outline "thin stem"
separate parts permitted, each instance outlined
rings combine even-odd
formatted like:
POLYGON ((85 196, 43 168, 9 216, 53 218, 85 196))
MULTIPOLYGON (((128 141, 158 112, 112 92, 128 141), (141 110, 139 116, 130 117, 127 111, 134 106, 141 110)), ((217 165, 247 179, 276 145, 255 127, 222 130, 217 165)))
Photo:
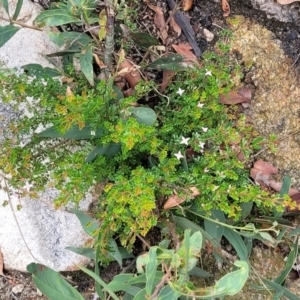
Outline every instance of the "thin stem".
POLYGON ((0 17, 0 20, 7 21, 7 22, 19 25, 25 28, 28 28, 40 31, 44 31, 43 30, 37 27, 25 24, 25 23, 10 19, 4 18, 5 17, 0 17))

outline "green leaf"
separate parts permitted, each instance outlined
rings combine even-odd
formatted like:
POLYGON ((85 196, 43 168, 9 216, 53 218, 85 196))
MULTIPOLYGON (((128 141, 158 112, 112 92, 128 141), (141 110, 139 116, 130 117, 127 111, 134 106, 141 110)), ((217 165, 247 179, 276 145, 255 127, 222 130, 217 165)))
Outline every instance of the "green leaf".
POLYGON ((147 50, 149 47, 154 46, 159 44, 159 41, 154 37, 146 33, 142 32, 132 32, 131 31, 130 36, 134 42, 135 43, 140 47, 145 50, 147 50))
POLYGON ((234 295, 238 293, 243 287, 247 280, 249 275, 249 264, 244 261, 237 261, 233 264, 241 269, 238 270, 233 272, 231 272, 220 279, 215 285, 215 289, 220 291, 222 292, 226 291, 227 296, 228 295, 234 295))
POLYGON ((200 231, 203 237, 209 241, 215 250, 219 248, 219 244, 204 230, 201 227, 187 219, 182 217, 177 216, 173 216, 173 218, 177 226, 181 227, 183 229, 191 229, 193 233, 197 231, 200 231))
POLYGON ((14 14, 12 18, 13 20, 17 20, 18 17, 23 4, 23 0, 18 0, 14 14))
MULTIPOLYGON (((224 226, 221 225, 209 220, 205 219, 204 222, 206 232, 219 243, 220 243, 221 239, 223 235, 224 230, 224 226)), ((211 217, 213 220, 217 220, 224 223, 226 222, 226 220, 223 212, 219 210, 211 210, 210 213, 211 213, 211 217)))
POLYGON ((65 248, 65 249, 73 252, 86 257, 93 260, 95 259, 95 250, 91 248, 87 248, 73 247, 69 246, 65 248))
POLYGON ((284 176, 282 185, 280 191, 280 196, 283 197, 284 195, 288 195, 289 193, 289 191, 291 183, 291 177, 289 176, 284 176))
POLYGON ((179 298, 181 294, 172 289, 170 286, 166 285, 161 290, 158 296, 158 299, 161 300, 175 300, 179 298))
POLYGON ((95 146, 95 148, 90 152, 85 161, 87 162, 91 162, 99 155, 107 156, 108 157, 112 157, 119 153, 121 149, 121 144, 117 143, 110 143, 110 144, 103 146, 95 146))
POLYGON ((20 28, 10 24, 11 25, 0 26, 0 47, 1 47, 17 32, 20 28))
POLYGON ((246 203, 241 203, 240 206, 242 210, 241 213, 241 219, 243 220, 247 218, 245 217, 248 217, 251 212, 253 206, 253 202, 244 202, 246 203))
POLYGON ((71 55, 82 52, 79 50, 65 50, 67 51, 62 51, 56 52, 46 55, 48 57, 57 57, 61 56, 70 55, 71 53, 71 55))
MULTIPOLYGON (((109 287, 100 277, 93 272, 86 268, 81 266, 78 266, 79 268, 94 279, 95 279, 95 281, 103 287, 103 288, 111 297, 112 298, 116 300, 120 300, 119 299, 117 296, 109 287)), ((64 299, 63 297, 61 300, 64 299)))
POLYGON ((63 133, 62 133, 57 130, 55 126, 53 126, 45 130, 38 134, 39 137, 57 138, 76 139, 85 139, 98 138, 102 137, 104 132, 103 128, 98 128, 94 130, 94 129, 95 128, 88 124, 85 127, 80 130, 78 125, 73 125, 67 132, 63 133), (90 132, 95 131, 95 135, 92 136, 90 132))
POLYGON ((154 124, 157 118, 157 116, 153 109, 145 107, 133 107, 130 109, 133 117, 141 124, 145 124, 149 126, 154 124))
POLYGON ((212 277, 213 275, 204 270, 201 269, 197 267, 195 267, 189 271, 188 274, 192 276, 200 277, 201 278, 205 278, 212 277))
POLYGON ((135 274, 118 274, 120 275, 116 275, 113 279, 108 285, 108 286, 111 290, 115 292, 122 291, 127 291, 129 287, 135 284, 142 283, 146 283, 146 275, 144 274, 136 276, 135 274))
POLYGON ((76 215, 80 222, 85 232, 89 235, 93 237, 95 233, 99 228, 99 224, 91 217, 82 211, 76 209, 70 208, 69 210, 76 215))
POLYGON ((236 232, 226 227, 224 230, 224 235, 237 252, 238 255, 241 261, 247 261, 248 252, 244 242, 240 235, 236 232))
POLYGON ((21 67, 28 73, 28 75, 39 77, 46 77, 44 76, 55 77, 60 76, 62 75, 60 71, 56 69, 48 67, 44 67, 38 64, 28 64, 21 67))
POLYGON ((146 298, 146 289, 144 289, 146 288, 142 289, 135 295, 134 300, 145 300, 146 298))
POLYGON ((50 10, 47 10, 43 11, 39 14, 35 20, 35 23, 48 26, 58 26, 67 24, 72 23, 77 23, 82 24, 82 20, 79 18, 72 15, 65 9, 54 9, 50 10))
POLYGON ((10 16, 9 11, 8 0, 0 0, 1 4, 2 3, 5 10, 8 15, 9 16, 10 16))
MULTIPOLYGON (((67 46, 74 45, 80 46, 80 50, 84 45, 86 45, 93 41, 92 40, 88 35, 84 33, 72 32, 65 32, 55 33, 51 31, 47 33, 50 39, 50 40, 58 46, 61 47, 65 45, 67 46)), ((80 52, 79 47, 76 47, 76 49, 73 49, 73 47, 66 47, 65 51, 66 50, 71 50, 68 48, 72 48, 72 50, 76 50, 80 52)))
POLYGON ((27 266, 27 269, 32 275, 33 280, 38 289, 47 297, 51 300, 85 300, 80 293, 66 281, 55 271, 47 267, 40 264, 32 263, 27 266))
POLYGON ((155 276, 157 270, 158 264, 157 258, 156 257, 156 253, 157 247, 151 247, 149 253, 149 260, 147 264, 146 265, 146 273, 145 271, 146 277, 146 295, 151 296, 151 294, 154 288, 155 276))
POLYGON ((153 62, 149 64, 147 68, 153 69, 164 70, 178 70, 182 69, 182 67, 183 57, 179 54, 171 54, 166 57, 164 57, 160 58, 153 62))
POLYGON ((298 239, 297 237, 295 244, 293 245, 293 249, 289 254, 284 268, 280 273, 276 279, 273 281, 278 284, 282 284, 286 278, 289 274, 295 262, 298 255, 298 247, 299 247, 298 243, 298 239))
POLYGON ((282 292, 282 295, 288 299, 291 300, 299 300, 299 296, 296 295, 292 293, 288 290, 282 286, 278 284, 267 279, 263 279, 262 277, 262 280, 267 286, 275 291, 275 292, 280 293, 282 292))
POLYGON ((296 236, 300 234, 300 226, 294 229, 289 233, 288 232, 287 237, 289 237, 296 236))
POLYGON ((91 45, 84 49, 83 51, 80 55, 80 62, 81 70, 86 78, 90 84, 90 85, 94 86, 94 82, 93 63, 92 65, 93 60, 92 45, 91 45))
POLYGON ((117 244, 113 238, 110 238, 109 243, 109 254, 113 259, 117 261, 120 267, 122 268, 122 257, 118 247, 117 244))

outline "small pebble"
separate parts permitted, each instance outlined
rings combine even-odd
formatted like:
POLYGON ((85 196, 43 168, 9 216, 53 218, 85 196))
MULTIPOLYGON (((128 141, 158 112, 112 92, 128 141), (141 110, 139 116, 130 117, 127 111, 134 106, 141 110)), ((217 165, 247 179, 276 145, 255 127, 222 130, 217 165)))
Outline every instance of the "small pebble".
POLYGON ((12 293, 16 294, 16 295, 22 292, 24 288, 24 285, 22 284, 19 284, 15 285, 12 289, 12 293))
POLYGON ((203 32, 204 36, 207 41, 210 42, 214 39, 214 34, 205 28, 204 27, 203 32))

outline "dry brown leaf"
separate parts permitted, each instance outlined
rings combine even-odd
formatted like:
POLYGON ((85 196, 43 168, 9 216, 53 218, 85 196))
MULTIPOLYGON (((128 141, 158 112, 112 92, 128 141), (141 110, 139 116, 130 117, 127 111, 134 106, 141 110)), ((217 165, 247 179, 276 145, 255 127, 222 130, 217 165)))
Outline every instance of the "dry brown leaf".
MULTIPOLYGON (((177 206, 182 203, 187 199, 187 195, 180 198, 176 193, 171 196, 170 196, 164 205, 164 209, 169 209, 175 206, 177 206)), ((193 197, 195 197, 201 194, 199 190, 195 187, 190 187, 191 195, 193 197)))
POLYGON ((256 170, 263 171, 265 173, 269 175, 273 174, 277 174, 278 173, 278 169, 269 163, 266 162, 262 160, 259 160, 255 162, 253 168, 258 169, 256 170))
POLYGON ((183 11, 187 11, 190 10, 193 4, 193 0, 183 0, 182 7, 183 11))
POLYGON ((125 59, 119 66, 119 70, 118 74, 125 78, 131 88, 134 88, 137 83, 141 80, 141 76, 139 71, 138 70, 137 66, 136 66, 131 62, 129 60, 125 59))
POLYGON ((300 0, 277 0, 278 3, 282 5, 285 5, 290 4, 297 1, 300 1, 300 0))
POLYGON ((166 24, 164 17, 164 15, 162 9, 159 7, 148 4, 148 7, 154 11, 155 11, 154 23, 159 30, 160 32, 160 37, 164 45, 166 43, 168 36, 166 24))
POLYGON ((174 17, 171 17, 170 21, 170 25, 173 30, 177 35, 178 38, 181 34, 182 30, 181 28, 175 20, 174 17))
POLYGON ((66 93, 66 97, 73 97, 74 95, 70 87, 71 86, 67 86, 66 93))
POLYGON ((170 196, 167 201, 164 205, 164 210, 169 209, 173 207, 177 206, 186 200, 186 197, 182 198, 181 198, 177 195, 176 194, 171 196, 170 196))
POLYGON ((173 44, 171 45, 175 51, 183 56, 185 60, 185 62, 190 62, 197 63, 199 66, 200 64, 198 59, 191 50, 192 48, 190 44, 188 43, 181 43, 177 45, 173 44))
POLYGON ((108 67, 99 59, 98 55, 94 54, 93 55, 93 56, 95 60, 95 61, 100 68, 100 69, 108 67))
POLYGON ((222 5, 223 15, 224 17, 228 17, 230 14, 230 8, 229 4, 227 0, 221 0, 222 5))
POLYGON ((164 69, 163 74, 162 85, 161 83, 160 87, 159 91, 162 93, 164 92, 167 87, 171 82, 172 77, 175 75, 175 71, 169 70, 165 70, 164 69))
POLYGON ((3 275, 4 275, 3 270, 3 264, 4 266, 2 251, 1 253, 1 248, 0 250, 0 276, 3 275))
POLYGON ((244 87, 238 91, 232 91, 225 95, 221 95, 220 98, 220 103, 227 104, 237 104, 241 103, 250 102, 250 101, 252 97, 252 92, 250 88, 248 88, 244 87))

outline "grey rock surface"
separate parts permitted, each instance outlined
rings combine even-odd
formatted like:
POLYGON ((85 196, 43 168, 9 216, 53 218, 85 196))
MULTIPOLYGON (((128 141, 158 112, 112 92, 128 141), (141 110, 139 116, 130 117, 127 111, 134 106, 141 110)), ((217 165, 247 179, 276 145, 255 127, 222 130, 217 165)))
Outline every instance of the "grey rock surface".
POLYGON ((251 0, 251 2, 254 8, 264 11, 267 14, 268 18, 273 18, 279 20, 277 21, 286 22, 290 22, 294 23, 298 25, 300 24, 300 6, 299 2, 297 2, 287 5, 281 5, 275 0, 251 0))
MULTIPOLYGON (((53 189, 47 189, 39 199, 19 198, 13 190, 10 198, 4 190, 0 188, 0 248, 4 261, 4 265, 6 269, 15 269, 21 271, 26 271, 26 266, 32 262, 39 262, 59 271, 76 269, 75 265, 86 265, 90 260, 65 249, 66 246, 84 247, 85 243, 90 241, 90 237, 86 235, 75 215, 63 210, 55 210, 52 206, 52 201, 58 194, 57 190, 53 189), (10 204, 5 206, 1 205, 10 202, 10 204), (19 210, 19 206, 23 207, 19 210)), ((11 68, 15 67, 18 68, 25 64, 34 63, 40 64, 43 66, 52 66, 43 55, 58 50, 56 46, 51 43, 45 32, 21 28, 0 50, 0 62, 4 62, 4 67, 11 68)), ((32 26, 32 22, 41 10, 40 7, 28 0, 24 0, 21 12, 18 20, 32 26)), ((19 113, 14 112, 9 105, 2 103, 0 98, 0 124, 1 128, 5 128, 11 119, 19 117, 19 113)), ((9 0, 10 11, 13 13, 17 0, 9 0)), ((0 3, 0 16, 7 17, 3 8, 0 3)), ((84 201, 82 208, 88 209, 89 201, 84 201)), ((3 189, 4 182, 0 169, 0 183, 3 189)), ((7 25, 7 22, 0 21, 0 25, 7 25)), ((0 147, 3 140, 3 135, 0 139, 0 147)))

